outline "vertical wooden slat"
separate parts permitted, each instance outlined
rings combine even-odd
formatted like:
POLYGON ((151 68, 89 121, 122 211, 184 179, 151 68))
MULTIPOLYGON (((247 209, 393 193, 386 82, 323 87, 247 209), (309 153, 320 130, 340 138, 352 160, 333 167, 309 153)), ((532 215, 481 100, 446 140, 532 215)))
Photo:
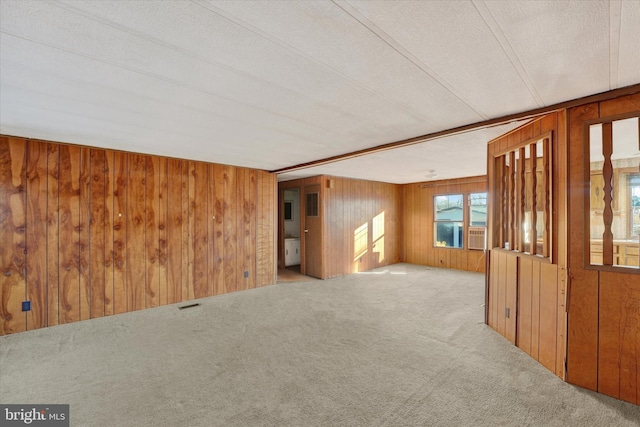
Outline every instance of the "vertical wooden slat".
POLYGON ((539 362, 549 370, 555 373, 557 348, 557 330, 556 326, 557 318, 557 296, 558 274, 557 265, 546 263, 540 263, 540 298, 539 323, 540 327, 539 331, 539 362))
POLYGON ((48 196, 47 207, 47 284, 48 326, 59 325, 59 278, 61 272, 59 268, 60 264, 59 259, 59 144, 47 144, 47 168, 48 172, 47 185, 47 192, 48 196))
POLYGON ((257 219, 257 171, 249 168, 248 173, 247 186, 246 193, 248 201, 249 231, 248 236, 244 239, 248 249, 247 251, 246 258, 247 268, 249 272, 248 285, 249 288, 255 288, 257 283, 257 273, 255 259, 257 255, 256 245, 257 241, 257 233, 256 229, 257 219))
POLYGON ((31 301, 31 310, 27 312, 27 329, 32 330, 47 326, 47 234, 47 207, 48 203, 47 164, 47 143, 32 140, 28 142, 26 178, 26 246, 27 250, 26 263, 26 299, 31 301))
MULTIPOLYGON (((214 217, 213 221, 214 253, 213 264, 214 268, 213 283, 214 287, 213 291, 215 296, 216 295, 225 293, 224 258, 224 188, 225 184, 224 173, 224 167, 221 165, 212 165, 213 175, 214 197, 214 208, 213 213, 214 217)), ((261 274, 264 275, 264 270, 261 274)))
POLYGON ((183 197, 182 186, 183 175, 182 168, 183 161, 176 159, 168 159, 166 185, 167 183, 167 225, 166 229, 167 249, 167 303, 170 304, 182 301, 182 277, 185 272, 182 265, 183 243, 182 235, 183 221, 187 220, 183 216, 183 206, 182 199, 183 197))
POLYGON ((509 154, 510 160, 509 187, 509 194, 508 201, 509 199, 508 218, 508 239, 510 244, 509 248, 515 251, 515 246, 516 208, 516 203, 515 199, 516 193, 516 160, 515 151, 511 151, 509 154))
POLYGON ((25 252, 26 248, 25 236, 26 208, 26 155, 27 143, 23 140, 4 137, 0 137, 0 217, 0 259, 2 271, 0 276, 1 292, 0 311, 1 333, 6 334, 25 331, 27 326, 26 315, 22 310, 22 302, 25 298, 26 290, 25 270, 26 264, 25 252))
POLYGON ((244 187, 246 171, 244 168, 236 168, 236 185, 235 189, 236 197, 236 213, 235 218, 236 238, 235 242, 236 262, 236 290, 246 290, 247 279, 244 277, 245 267, 245 230, 246 214, 245 185, 244 187))
POLYGON ((202 162, 193 162, 192 173, 191 177, 194 188, 192 193, 194 197, 190 203, 193 220, 190 231, 193 235, 193 264, 192 268, 193 280, 193 294, 192 298, 202 298, 208 295, 208 230, 209 222, 207 216, 208 194, 208 172, 207 164, 202 162))
POLYGON ((207 221, 208 225, 207 252, 207 256, 208 260, 207 265, 207 274, 208 278, 207 285, 207 294, 210 296, 215 295, 216 279, 216 257, 215 250, 216 246, 215 225, 215 205, 216 201, 215 186, 215 164, 208 164, 207 167, 208 180, 207 195, 207 221))
POLYGON ((525 147, 520 147, 519 152, 518 179, 517 197, 518 201, 517 211, 517 225, 516 229, 518 233, 517 238, 517 246, 519 251, 524 252, 525 250, 525 239, 523 226, 525 218, 526 196, 525 178, 526 162, 526 151, 525 147))
POLYGON ((236 242, 237 238, 236 229, 236 217, 237 213, 236 202, 237 197, 236 188, 236 168, 229 166, 224 166, 224 203, 223 207, 224 217, 224 271, 225 293, 237 290, 236 261, 236 242))
MULTIPOLYGON (((159 184, 158 191, 158 209, 156 218, 158 233, 158 248, 159 286, 158 305, 164 305, 168 304, 168 239, 167 235, 168 231, 169 214, 168 195, 168 158, 162 157, 158 157, 158 180, 159 184)), ((173 210, 177 206, 172 206, 173 210)))
POLYGON ((80 150, 80 168, 79 191, 79 217, 80 221, 78 227, 79 233, 78 252, 78 259, 80 299, 80 320, 91 319, 91 299, 90 276, 90 268, 89 261, 90 257, 89 218, 90 213, 89 209, 90 201, 90 149, 83 146, 80 150))
POLYGON ((181 259, 182 265, 181 272, 181 292, 179 301, 186 301, 190 299, 190 292, 189 292, 191 280, 190 265, 190 257, 192 253, 192 248, 190 245, 190 202, 191 198, 190 193, 190 162, 184 159, 181 163, 181 231, 180 235, 181 243, 181 259))
POLYGON ((195 258, 202 255, 196 253, 196 203, 196 177, 197 173, 196 168, 196 163, 189 160, 188 165, 188 202, 189 210, 187 235, 188 239, 188 295, 187 299, 191 300, 195 298, 195 284, 196 280, 195 275, 196 263, 195 258))
POLYGON ((530 167, 531 179, 530 183, 531 189, 531 215, 529 239, 530 243, 529 249, 532 255, 537 255, 537 143, 532 143, 530 146, 530 167))
POLYGON ((531 314, 532 318, 531 325, 531 355, 534 359, 539 360, 540 338, 540 291, 541 271, 539 262, 533 262, 532 267, 531 293, 532 297, 531 302, 531 314))
POLYGON ((145 156, 144 160, 145 164, 144 227, 145 251, 145 264, 144 264, 146 279, 144 297, 145 308, 155 307, 159 305, 159 291, 160 287, 159 276, 159 231, 157 225, 159 221, 158 211, 159 207, 158 189, 159 185, 159 162, 157 156, 145 156))
POLYGON ((105 209, 103 217, 104 221, 104 234, 105 249, 104 256, 105 278, 104 311, 105 316, 114 314, 114 285, 115 271, 113 215, 115 184, 115 152, 108 149, 105 153, 105 209))
POLYGON ((542 175, 543 179, 544 199, 543 203, 544 209, 543 251, 543 255, 546 259, 550 257, 551 230, 551 224, 550 226, 552 208, 551 204, 552 200, 550 196, 553 192, 553 185, 551 179, 551 174, 552 172, 550 168, 551 156, 550 142, 549 138, 544 138, 542 143, 543 145, 543 168, 542 175))
POLYGON ((80 169, 80 147, 60 145, 60 165, 59 178, 60 182, 59 199, 60 220, 59 224, 60 284, 60 324, 68 323, 80 320, 80 304, 79 253, 80 235, 79 231, 80 223, 80 199, 79 195, 80 169))
POLYGON ((613 211, 612 207, 613 195, 613 169, 611 157, 613 151, 612 130, 612 122, 602 123, 602 146, 604 158, 603 172, 604 182, 604 202, 605 204, 603 214, 604 231, 603 234, 603 265, 613 265, 613 235, 611 227, 613 220, 613 211))
POLYGON ((138 154, 129 154, 129 164, 127 212, 127 234, 126 238, 127 252, 127 303, 128 311, 140 310, 145 308, 146 271, 145 248, 145 185, 146 173, 145 169, 146 163, 145 156, 138 154))
POLYGON ((532 304, 532 274, 533 263, 531 259, 522 257, 519 261, 518 300, 518 308, 517 312, 518 320, 518 345, 522 350, 531 355, 532 304))
POLYGON ((127 202, 128 198, 129 170, 129 155, 121 152, 114 152, 114 186, 113 209, 112 216, 113 220, 113 261, 114 265, 113 274, 113 286, 114 292, 113 296, 114 314, 118 314, 126 312, 130 310, 129 292, 127 288, 128 254, 127 232, 128 226, 128 207, 127 202))
POLYGON ((89 234, 90 238, 89 255, 89 266, 90 276, 89 278, 91 318, 100 317, 104 316, 105 312, 105 267, 104 263, 105 257, 105 219, 106 203, 105 184, 106 154, 104 150, 96 149, 91 149, 90 154, 89 176, 90 178, 90 205, 89 234))

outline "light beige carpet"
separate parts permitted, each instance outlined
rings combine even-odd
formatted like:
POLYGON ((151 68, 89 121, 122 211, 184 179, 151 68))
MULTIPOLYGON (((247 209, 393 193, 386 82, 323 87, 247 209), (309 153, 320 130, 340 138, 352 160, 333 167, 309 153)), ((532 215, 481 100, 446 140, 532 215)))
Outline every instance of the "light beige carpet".
POLYGON ((368 274, 358 274, 335 280, 288 283, 200 300, 201 306, 179 311, 176 305, 61 326, 0 338, 0 400, 4 403, 70 403, 72 426, 587 426, 637 426, 640 420, 640 408, 566 384, 483 324, 484 279, 483 275, 400 264, 368 274))

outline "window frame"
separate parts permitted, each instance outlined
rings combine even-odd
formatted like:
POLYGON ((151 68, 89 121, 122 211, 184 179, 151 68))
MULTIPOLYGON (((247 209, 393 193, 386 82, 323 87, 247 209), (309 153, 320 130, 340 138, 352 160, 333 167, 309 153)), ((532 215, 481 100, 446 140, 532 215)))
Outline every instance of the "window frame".
MULTIPOLYGON (((592 264, 592 253, 597 253, 592 250, 592 245, 590 215, 592 210, 591 203, 591 197, 584 197, 584 220, 583 269, 590 270, 605 271, 623 273, 640 274, 640 267, 633 266, 615 263, 615 258, 620 255, 614 251, 615 245, 612 238, 605 245, 605 240, 609 240, 603 238, 602 247, 603 262, 600 264, 592 264), (604 253, 610 254, 614 262, 611 264, 605 264, 604 253)), ((614 122, 632 118, 638 118, 638 130, 640 139, 640 111, 633 111, 628 113, 596 118, 589 120, 583 121, 583 140, 584 184, 588 194, 590 194, 591 174, 591 161, 590 148, 591 144, 590 131, 591 126, 609 124, 613 127, 614 122)), ((612 175, 612 187, 617 188, 622 179, 618 177, 619 171, 613 168, 612 175)), ((624 208, 617 204, 616 198, 613 198, 610 208, 614 215, 624 208)), ((634 237, 628 240, 640 239, 640 237, 634 237)), ((629 191, 628 182, 626 191, 629 191)), ((614 143, 612 134, 612 147, 614 143)))
POLYGON ((466 250, 465 238, 467 227, 467 213, 465 208, 467 199, 466 197, 467 193, 446 193, 444 194, 434 194, 432 199, 433 213, 433 237, 432 242, 433 248, 442 248, 460 250, 466 250), (461 207, 463 214, 463 218, 461 221, 455 220, 447 220, 437 219, 437 198, 442 197, 449 197, 452 196, 460 196, 461 200, 461 207), (441 246, 437 244, 437 230, 438 224, 442 224, 444 223, 462 223, 462 237, 460 241, 461 246, 441 246))

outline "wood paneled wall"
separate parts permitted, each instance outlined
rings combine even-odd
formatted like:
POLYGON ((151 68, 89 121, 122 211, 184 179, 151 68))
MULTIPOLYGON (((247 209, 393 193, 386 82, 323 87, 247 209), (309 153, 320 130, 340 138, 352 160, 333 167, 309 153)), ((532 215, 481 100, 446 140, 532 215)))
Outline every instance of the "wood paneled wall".
POLYGON ((400 262, 402 258, 402 186, 393 184, 353 179, 323 176, 324 196, 324 278, 338 277, 400 262))
MULTIPOLYGON (((304 179, 288 181, 279 183, 280 192, 292 188, 301 188, 301 198, 306 185, 319 184, 322 209, 320 213, 322 225, 322 279, 342 276, 399 262, 403 259, 402 198, 402 186, 394 184, 329 176, 318 176, 304 179)), ((305 234, 301 233, 302 262, 301 271, 305 272, 305 234)), ((279 241, 281 255, 284 247, 283 232, 283 214, 281 211, 279 227, 281 231, 279 241)), ((301 228, 305 229, 305 220, 304 216, 305 200, 301 202, 301 228)), ((280 265, 284 265, 282 255, 280 265)))
MULTIPOLYGON (((434 247, 434 210, 434 196, 452 194, 467 194, 487 191, 487 185, 486 176, 429 182, 407 184, 403 186, 404 202, 404 244, 405 262, 416 264, 478 272, 485 272, 486 264, 486 259, 484 251, 434 247)), ((466 228, 464 235, 466 240, 466 228)))
POLYGON ((586 266, 585 255, 590 243, 588 213, 584 200, 589 197, 589 165, 586 156, 585 121, 594 120, 635 112, 640 113, 640 93, 580 106, 569 110, 569 186, 570 190, 569 211, 571 222, 569 237, 569 264, 571 275, 568 334, 567 377, 568 382, 640 405, 640 271, 632 269, 586 266))
POLYGON ((567 318, 566 309, 567 287, 567 168, 566 112, 562 111, 547 115, 488 143, 488 165, 489 209, 488 238, 490 265, 487 283, 487 324, 561 378, 565 378, 566 338, 567 318), (503 177, 494 168, 494 158, 527 141, 549 133, 552 134, 551 150, 554 180, 551 203, 553 207, 551 253, 551 259, 493 247, 500 244, 500 231, 504 228, 495 198, 503 177))
POLYGON ((230 166, 9 137, 0 136, 0 264, 1 269, 0 334, 7 334, 142 309, 271 284, 276 281, 276 177, 268 172, 230 166), (22 301, 31 301, 31 311, 22 312, 22 301))

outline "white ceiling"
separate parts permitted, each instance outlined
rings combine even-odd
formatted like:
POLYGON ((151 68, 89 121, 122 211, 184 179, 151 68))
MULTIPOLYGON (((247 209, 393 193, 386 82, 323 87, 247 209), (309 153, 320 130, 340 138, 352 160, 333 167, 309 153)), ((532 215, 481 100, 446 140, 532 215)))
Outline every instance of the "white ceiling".
MULTIPOLYGON (((549 105, 629 85, 640 83, 640 1, 633 1, 353 1, 26 1, 0 0, 0 133, 274 170, 549 105)), ((485 174, 486 142, 513 128, 513 123, 281 175, 280 180, 322 173, 400 183, 485 174)))

